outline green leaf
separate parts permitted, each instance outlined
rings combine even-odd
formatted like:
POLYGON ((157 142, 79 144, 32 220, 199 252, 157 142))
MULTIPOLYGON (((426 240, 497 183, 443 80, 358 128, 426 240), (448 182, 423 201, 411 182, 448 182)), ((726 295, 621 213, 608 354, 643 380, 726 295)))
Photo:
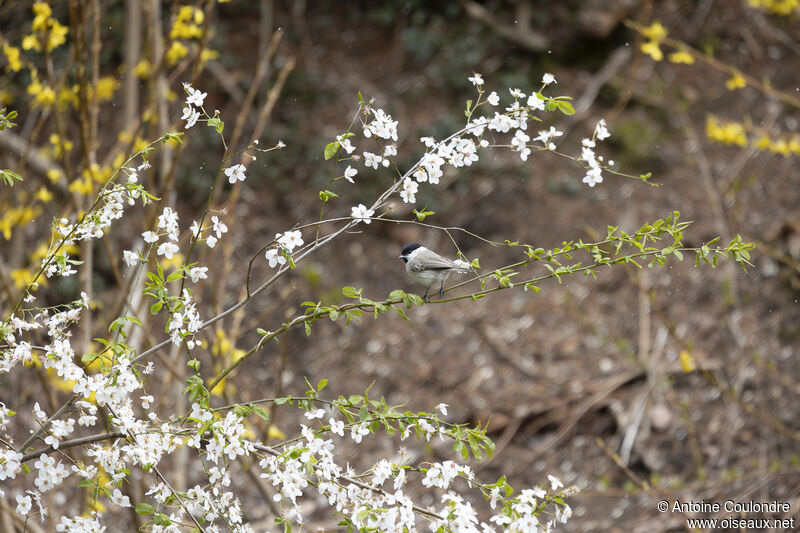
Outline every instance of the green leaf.
POLYGON ((85 487, 94 486, 95 484, 94 480, 88 479, 83 479, 78 483, 78 487, 85 487))
POLYGON ((252 413, 253 409, 249 406, 245 405, 236 405, 233 409, 234 414, 240 417, 240 418, 244 418, 248 416, 252 413))
POLYGON ((169 132, 164 135, 164 138, 163 142, 171 141, 175 141, 179 143, 182 143, 182 138, 184 134, 183 132, 169 132))
POLYGON ((253 410, 256 414, 258 416, 264 420, 269 422, 269 416, 268 412, 264 409, 260 407, 255 407, 253 410))
POLYGON ((223 134, 222 133, 224 129, 224 122, 220 120, 220 119, 216 117, 211 117, 213 118, 208 119, 207 124, 210 127, 214 127, 219 134, 223 134))
POLYGON ((181 270, 176 270, 176 271, 170 274, 167 278, 167 283, 170 283, 178 280, 183 278, 185 273, 181 270))
POLYGON ((329 143, 325 146, 324 153, 324 160, 328 160, 335 156, 338 151, 340 146, 338 141, 333 142, 329 143))
POLYGON ((163 303, 159 301, 150 306, 150 313, 153 315, 157 315, 163 306, 163 303))
POLYGON ((334 198, 339 196, 337 194, 329 190, 319 191, 319 197, 321 201, 326 202, 331 198, 334 197, 334 198))
POLYGON ((316 388, 317 392, 321 392, 326 386, 328 382, 328 379, 322 379, 318 384, 316 388))
POLYGON ((360 298, 363 289, 357 289, 351 286, 346 286, 342 290, 343 297, 352 298, 360 298))
POLYGON ((575 112, 574 108, 570 102, 559 100, 557 102, 558 109, 564 114, 567 115, 573 115, 575 112))
POLYGON ((7 169, 5 170, 0 170, 0 179, 8 185, 8 186, 13 187, 15 181, 21 181, 24 179, 17 173, 7 169))
POLYGON ((137 514, 144 515, 150 515, 154 513, 154 509, 152 505, 145 503, 141 503, 136 506, 135 510, 137 514))

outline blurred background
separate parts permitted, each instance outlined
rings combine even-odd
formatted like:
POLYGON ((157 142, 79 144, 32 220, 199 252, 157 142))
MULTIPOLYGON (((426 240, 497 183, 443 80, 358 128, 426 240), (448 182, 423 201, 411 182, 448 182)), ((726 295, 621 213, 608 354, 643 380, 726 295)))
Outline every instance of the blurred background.
MULTIPOLYGON (((101 168, 134 144, 179 127, 185 80, 208 94, 205 109, 219 111, 229 133, 241 127, 240 150, 255 132, 263 148, 284 140, 288 148, 261 155, 249 166, 245 185, 218 193, 230 231, 223 246, 196 256, 214 281, 203 292, 204 318, 241 299, 248 261, 279 232, 317 219, 333 165, 323 160, 323 147, 347 128, 358 108, 357 91, 399 120, 398 167, 409 168, 423 153, 420 136, 443 137, 463 126, 465 101, 476 96, 467 76, 481 72, 488 91, 537 90, 546 71, 558 79, 547 95, 572 95, 577 113, 569 117, 549 113, 539 129, 563 129, 558 148, 574 155, 602 117, 612 133, 599 150, 626 173, 653 173, 652 185, 609 175, 594 189, 583 185, 581 169, 563 158, 536 152, 524 163, 507 150, 486 151, 478 164, 447 173, 438 187, 421 187, 418 204, 436 212, 432 224, 460 227, 494 241, 512 240, 550 249, 570 240, 597 241, 611 224, 630 232, 675 210, 692 223, 683 242, 694 247, 719 235, 725 244, 737 234, 758 244, 747 272, 732 264, 694 267, 690 257, 658 269, 613 268, 593 279, 571 278, 543 284, 541 292, 503 291, 475 303, 467 301, 411 309, 409 323, 389 314, 345 327, 342 321, 317 323, 310 338, 298 329, 242 364, 225 382, 226 398, 244 401, 305 391, 305 381, 329 380, 328 396, 369 392, 416 412, 449 403, 448 421, 487 424, 498 448, 492 460, 473 464, 479 478, 492 482, 505 473, 515 488, 545 483, 549 473, 580 487, 566 531, 683 531, 686 515, 657 512, 657 501, 789 501, 793 517, 800 509, 800 365, 800 212, 798 112, 800 31, 797 2, 757 0, 424 1, 340 2, 256 0, 225 2, 103 2, 99 72, 115 81, 113 93, 101 103, 97 147, 101 168), (662 61, 640 48, 649 39, 634 28, 662 24, 675 46, 662 43, 662 61), (717 64, 678 62, 682 44, 712 56, 717 64), (170 50, 180 41, 188 53, 160 66, 142 60, 170 50), (170 35, 185 4, 195 9, 185 23, 201 32, 170 35), (236 121, 254 85, 252 110, 236 121)), ((422 292, 406 275, 398 253, 413 240, 454 258, 457 251, 445 233, 405 224, 364 224, 301 263, 283 283, 204 335, 208 369, 257 342, 256 327, 274 331, 306 301, 340 302, 343 285, 363 288, 365 297, 384 300, 393 289, 422 292)), ((49 171, 71 161, 80 169, 81 154, 59 155, 71 136, 59 140, 54 108, 36 104, 32 73, 24 68, 0 80, 3 105, 20 112, 17 129, 0 133, 0 166, 21 172, 26 182, 0 191, 5 206, 35 206, 32 219, 3 219, 11 228, 0 242, 4 288, 3 309, 7 313, 34 265, 32 253, 48 237, 51 218, 81 207, 66 174, 54 179, 49 171), (36 200, 41 186, 53 191, 54 201, 36 200)), ((214 129, 196 126, 169 155, 155 154, 148 183, 179 211, 182 229, 203 210, 223 151, 214 129)), ((88 339, 102 335, 126 279, 120 252, 131 248, 155 212, 137 212, 91 251, 96 314, 88 339)), ((391 172, 360 168, 355 185, 338 182, 327 216, 349 216, 350 205, 368 204, 393 182, 391 172)), ((0 400, 20 411, 45 391, 55 408, 67 396, 31 371, 31 383, 0 381, 0 400)), ((521 260, 522 253, 454 232, 458 248, 487 270, 521 260)), ((0 29, 4 41, 17 46, 30 31, 31 2, 0 3, 0 29)), ((396 453, 399 442, 373 437, 347 460, 356 465, 396 453)), ((293 431, 303 414, 277 408, 259 436, 293 431)), ((74 60, 62 46, 46 61, 25 51, 43 79, 51 61, 56 75, 74 60)), ((77 297, 81 281, 59 280, 48 293, 55 301, 77 297)), ((411 460, 452 458, 448 443, 431 442, 411 460)), ((156 322, 135 338, 141 351, 163 339, 156 322)), ((70 6, 53 2, 53 16, 67 25, 70 6)), ((395 201, 391 218, 410 218, 410 206, 395 201)), ((269 512, 250 508, 251 518, 271 522, 269 512)), ((254 275, 263 280, 269 270, 256 259, 254 275)), ((165 349, 159 360, 166 364, 181 357, 165 349)), ((180 379, 165 372, 164 387, 180 379)), ((67 109, 65 125, 80 118, 67 109)), ((334 521, 311 524, 334 529, 334 521)))

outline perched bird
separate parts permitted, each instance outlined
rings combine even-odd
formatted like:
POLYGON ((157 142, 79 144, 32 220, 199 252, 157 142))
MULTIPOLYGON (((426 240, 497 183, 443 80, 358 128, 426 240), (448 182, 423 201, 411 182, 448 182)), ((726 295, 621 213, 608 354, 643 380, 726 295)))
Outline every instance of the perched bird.
POLYGON ((440 299, 443 294, 443 285, 452 273, 465 274, 470 271, 466 263, 462 261, 456 262, 441 256, 418 243, 414 242, 407 245, 403 248, 400 257, 405 263, 407 272, 413 279, 426 287, 424 299, 427 303, 429 289, 437 284, 440 285, 439 293, 440 299))

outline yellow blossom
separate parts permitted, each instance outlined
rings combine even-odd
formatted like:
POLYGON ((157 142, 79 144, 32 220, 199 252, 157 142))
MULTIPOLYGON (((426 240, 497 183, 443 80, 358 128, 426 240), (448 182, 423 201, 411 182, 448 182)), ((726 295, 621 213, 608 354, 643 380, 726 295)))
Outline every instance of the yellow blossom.
POLYGON ((686 373, 690 373, 694 371, 696 367, 694 360, 690 351, 686 350, 681 350, 679 357, 682 371, 686 373))
POLYGON ((29 257, 32 264, 42 263, 41 262, 47 255, 49 250, 47 244, 40 244, 30 255, 29 257))
POLYGON ((200 58, 200 62, 205 63, 211 60, 215 60, 219 57, 219 53, 217 50, 209 49, 204 49, 201 53, 200 58))
POLYGON ((70 152, 74 145, 71 140, 67 140, 62 142, 60 136, 54 133, 50 135, 49 140, 53 147, 53 153, 56 159, 62 157, 62 151, 70 152))
POLYGON ((61 24, 56 19, 51 19, 51 27, 48 36, 47 46, 48 50, 52 50, 65 43, 69 28, 61 24))
POLYGON ((691 65, 695 63, 695 58, 686 50, 680 50, 673 53, 668 56, 668 60, 673 63, 679 64, 680 63, 691 65))
POLYGON ((106 76, 98 80, 97 87, 97 97, 98 101, 104 101, 111 100, 115 91, 118 87, 118 81, 114 77, 106 76))
POLYGON ((40 41, 38 35, 30 34, 23 37, 21 45, 24 50, 30 50, 41 51, 40 41))
POLYGON ((77 85, 70 87, 64 87, 60 89, 57 95, 57 103, 59 110, 63 111, 70 105, 73 107, 77 107, 78 103, 77 85))
POLYGON ((667 35, 667 30, 660 22, 656 21, 651 25, 642 29, 641 34, 647 38, 653 41, 659 41, 667 35))
POLYGON ((93 194, 93 186, 91 178, 87 176, 83 176, 73 181, 69 186, 69 191, 81 195, 87 196, 93 194))
POLYGON ((781 139, 773 143, 771 147, 771 151, 775 153, 780 154, 787 157, 790 153, 789 144, 786 140, 781 139))
POLYGON ((4 43, 3 50, 9 63, 5 71, 10 71, 17 72, 21 69, 22 65, 20 59, 20 52, 19 48, 5 44, 4 43))
POLYGON ((61 178, 63 175, 60 170, 53 168, 52 168, 48 170, 46 174, 49 180, 53 183, 57 183, 61 178))
POLYGON ((56 96, 52 88, 45 86, 35 78, 28 87, 27 92, 34 97, 33 105, 35 106, 48 107, 55 102, 56 96))
POLYGON ((267 438, 270 440, 286 440, 286 434, 280 430, 276 425, 270 424, 267 433, 267 438))
POLYGON ((44 203, 47 203, 51 201, 53 197, 53 194, 46 187, 42 186, 37 191, 34 196, 34 198, 39 200, 44 203))
POLYGON ((147 140, 139 136, 137 136, 134 143, 132 151, 135 153, 137 153, 146 148, 149 143, 147 140))
POLYGON ((162 267, 166 270, 173 269, 177 269, 181 267, 184 263, 185 257, 179 253, 175 253, 171 259, 163 259, 160 263, 162 267))
POLYGON ((648 55, 655 61, 661 61, 663 58, 663 53, 660 48, 657 41, 649 41, 641 45, 641 50, 648 55))
POLYGON ((729 145, 737 145, 743 147, 747 145, 747 138, 744 125, 731 121, 720 122, 715 117, 708 117, 706 125, 706 134, 709 139, 729 145))
POLYGON ((791 16, 796 10, 800 9, 800 0, 749 0, 750 7, 758 8, 783 16, 791 16))
POLYGON ((726 88, 730 90, 734 90, 740 88, 746 87, 746 81, 741 73, 735 72, 731 78, 726 81, 726 88))
POLYGON ((143 79, 147 79, 151 75, 152 69, 152 65, 145 59, 141 59, 137 64, 134 70, 136 76, 143 79))
POLYGON ((1 219, 0 217, 0 233, 2 233, 6 241, 10 240, 12 233, 12 227, 13 223, 12 216, 10 216, 10 212, 7 211, 1 219))
POLYGON ((16 289, 21 290, 28 286, 33 280, 35 276, 35 273, 23 268, 19 269, 11 270, 11 277, 13 282, 16 289))
POLYGON ((124 163, 126 159, 124 155, 121 153, 117 154, 117 155, 112 163, 112 167, 119 169, 124 163))
POLYGON ((216 357, 222 356, 223 357, 229 353, 233 349, 233 345, 227 337, 225 331, 221 329, 217 329, 216 334, 217 340, 212 344, 211 351, 212 355, 216 357))
POLYGON ((758 140, 755 141, 754 146, 760 150, 765 151, 763 150, 768 150, 772 143, 771 139, 766 135, 761 135, 758 140))
POLYGON ((168 65, 172 66, 178 63, 177 62, 188 54, 188 50, 183 44, 178 41, 173 41, 172 45, 166 54, 166 58, 168 65))
POLYGON ((32 10, 35 15, 32 25, 32 29, 35 31, 47 29, 47 23, 52 11, 48 4, 44 2, 37 2, 33 5, 32 10))

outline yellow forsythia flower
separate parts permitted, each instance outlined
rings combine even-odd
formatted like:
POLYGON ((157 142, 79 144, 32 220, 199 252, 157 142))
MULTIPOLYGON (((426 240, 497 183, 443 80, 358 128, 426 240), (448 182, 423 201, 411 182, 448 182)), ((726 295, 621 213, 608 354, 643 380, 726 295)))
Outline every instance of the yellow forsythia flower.
POLYGON ((641 32, 642 35, 651 40, 657 41, 667 36, 667 30, 660 22, 656 21, 651 25, 642 29, 641 32))
POLYGON ((746 87, 746 81, 740 73, 736 72, 730 79, 726 81, 726 88, 730 90, 734 90, 740 88, 746 87))
POLYGON ((641 45, 641 50, 648 55, 655 61, 661 61, 663 58, 663 53, 660 48, 657 41, 649 41, 641 45))
POLYGON ((46 187, 42 186, 37 191, 34 196, 34 198, 39 200, 44 203, 47 203, 51 201, 53 197, 53 194, 46 187))
POLYGON ((173 41, 172 45, 166 54, 167 63, 171 66, 177 64, 177 62, 188 54, 188 50, 183 44, 178 41, 173 41))
POLYGON ((23 289, 29 285, 34 279, 35 273, 29 271, 23 268, 24 269, 16 269, 11 271, 11 277, 15 287, 19 290, 23 289))
POLYGON ((16 47, 4 44, 3 49, 4 54, 5 54, 9 64, 6 68, 6 71, 10 71, 17 72, 21 69, 22 65, 20 59, 20 49, 16 47))
POLYGON ((23 37, 21 46, 25 50, 33 50, 37 51, 37 52, 41 50, 39 38, 37 35, 31 34, 23 37))
POLYGON ((78 106, 78 86, 76 85, 72 87, 64 87, 60 89, 57 95, 57 103, 59 110, 65 110, 70 104, 73 108, 78 106))
POLYGON ((748 141, 744 126, 741 124, 731 121, 720 122, 714 117, 708 117, 706 124, 706 134, 709 139, 729 145, 746 146, 748 141))
POLYGON ((34 79, 27 88, 27 92, 34 97, 33 105, 35 106, 48 107, 54 103, 56 98, 56 95, 52 88, 45 86, 38 80, 34 79))
POLYGON ((53 183, 57 183, 62 176, 62 175, 61 171, 57 169, 52 168, 48 170, 46 174, 49 180, 53 183))
POLYGON ((48 36, 47 46, 48 50, 52 50, 65 43, 69 28, 61 24, 56 19, 51 19, 51 27, 48 36))
POLYGON ((267 438, 270 440, 282 440, 286 439, 286 435, 276 426, 270 423, 267 433, 267 438))
POLYGON ((680 50, 673 53, 668 56, 668 60, 673 63, 679 64, 681 63, 690 65, 694 63, 695 59, 688 51, 684 50, 680 50))
POLYGON ((115 91, 118 87, 118 81, 114 77, 106 76, 98 80, 97 87, 97 97, 98 101, 104 101, 111 100, 115 91))
POLYGON ((691 353, 687 350, 681 350, 679 357, 682 371, 686 373, 693 372, 696 368, 694 360, 691 353))
POLYGON ((47 30, 47 23, 52 11, 49 5, 44 2, 37 2, 33 5, 32 10, 35 16, 32 24, 32 28, 34 31, 47 30))
POLYGON ((134 70, 136 76, 143 79, 147 79, 151 75, 152 67, 148 60, 142 59, 137 64, 134 70))
POLYGON ((209 49, 205 49, 201 52, 200 59, 201 63, 205 63, 208 61, 217 59, 219 57, 219 53, 217 50, 209 49))
POLYGON ((78 178, 72 182, 69 186, 69 191, 82 195, 86 195, 87 196, 93 194, 93 186, 91 178, 85 175, 79 178, 78 178))

